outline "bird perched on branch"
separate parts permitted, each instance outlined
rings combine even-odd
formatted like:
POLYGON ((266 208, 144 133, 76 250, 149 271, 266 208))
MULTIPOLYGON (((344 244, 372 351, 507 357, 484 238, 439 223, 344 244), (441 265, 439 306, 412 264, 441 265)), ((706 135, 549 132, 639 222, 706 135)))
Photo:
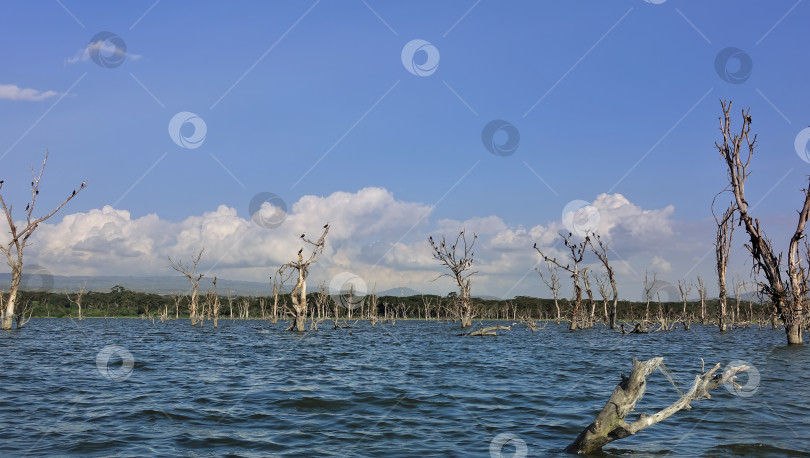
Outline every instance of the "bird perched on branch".
POLYGON ((305 234, 301 234, 300 238, 303 239, 305 236, 305 234))
POLYGON ((301 255, 303 251, 303 248, 301 248, 298 253, 298 255, 301 255))
POLYGON ((323 227, 325 230, 329 225, 328 221, 323 227))

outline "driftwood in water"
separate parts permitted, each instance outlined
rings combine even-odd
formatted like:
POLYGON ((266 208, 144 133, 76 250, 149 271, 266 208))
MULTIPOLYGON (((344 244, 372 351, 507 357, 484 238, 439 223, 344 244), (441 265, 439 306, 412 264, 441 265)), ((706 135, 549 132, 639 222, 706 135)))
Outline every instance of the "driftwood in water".
POLYGON ((511 330, 511 326, 503 326, 497 325, 499 326, 494 326, 483 328, 482 329, 465 334, 460 334, 463 336, 497 336, 496 330, 511 330))
POLYGON ((647 377, 662 364, 663 358, 657 357, 646 361, 633 360, 633 368, 629 376, 622 375, 622 380, 615 389, 612 395, 596 418, 564 451, 568 453, 586 454, 600 451, 603 446, 613 441, 627 437, 663 420, 683 409, 691 408, 690 403, 704 398, 710 398, 709 391, 726 382, 734 383, 737 373, 747 371, 749 366, 729 366, 722 374, 713 375, 720 367, 719 363, 706 373, 697 376, 691 388, 670 406, 650 416, 642 413, 638 420, 628 424, 624 418, 634 409, 635 405, 644 395, 647 377))
POLYGON ((622 334, 633 333, 646 334, 650 332, 650 330, 643 321, 633 324, 632 329, 628 331, 624 326, 631 326, 625 323, 622 323, 618 332, 622 334))

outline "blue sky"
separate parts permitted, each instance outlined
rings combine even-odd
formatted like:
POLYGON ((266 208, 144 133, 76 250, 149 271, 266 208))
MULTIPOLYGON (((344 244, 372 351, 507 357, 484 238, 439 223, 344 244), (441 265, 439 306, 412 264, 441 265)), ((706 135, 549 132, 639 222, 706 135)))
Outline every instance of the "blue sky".
MULTIPOLYGON (((210 253, 209 267, 224 276, 260 279, 297 250, 300 231, 317 232, 326 217, 358 229, 335 236, 332 255, 315 277, 323 281, 349 270, 370 283, 439 291, 450 290, 450 282, 429 282, 441 270, 430 263, 425 237, 467 227, 480 231, 480 295, 546 294, 535 274, 527 276, 536 261, 530 241, 547 240, 551 251, 563 208, 574 199, 593 203, 613 225, 601 229, 627 264, 620 274, 629 298, 635 298, 644 269, 656 270, 669 282, 701 272, 713 286, 711 245, 714 230, 709 207, 713 195, 724 188, 725 172, 712 142, 718 139, 719 98, 734 100, 735 110, 750 106, 760 143, 748 189, 757 215, 780 248, 784 246, 810 166, 795 152, 794 139, 810 123, 806 26, 810 5, 801 1, 663 1, 499 2, 489 1, 415 2, 352 1, 312 2, 79 2, 65 0, 49 2, 4 2, 0 26, 0 174, 6 181, 2 195, 22 208, 29 170, 49 148, 51 156, 39 208, 43 211, 86 178, 90 186, 51 222, 31 256, 54 273, 165 273, 165 255, 182 256, 194 245, 182 231, 216 220, 223 224, 194 239, 210 253), (277 193, 290 207, 290 218, 278 229, 250 228, 249 202, 259 192, 277 193), (512 124, 521 136, 516 152, 506 157, 489 153, 482 142, 483 127, 497 118, 512 124), (182 148, 168 135, 169 120, 179 112, 192 112, 205 122, 206 136, 197 149, 182 148), (438 67, 428 76, 412 75, 402 63, 402 48, 413 39, 426 40, 438 53, 438 67), (115 35, 127 46, 121 65, 105 68, 89 58, 88 43, 102 30, 115 35), (737 83, 723 80, 714 66, 718 53, 731 46, 740 49, 753 63, 737 83), (264 257, 233 259, 226 252, 244 242, 268 247, 264 257), (377 224, 385 208, 414 210, 397 224, 377 224), (61 218, 74 213, 82 224, 66 224, 61 218), (234 237, 242 229, 256 238, 234 237), (115 261, 119 252, 132 263, 115 261)), ((739 249, 735 271, 747 279, 750 263, 739 249)), ((731 58, 724 68, 735 74, 741 62, 731 58)), ((427 56, 422 51, 413 57, 419 66, 427 56)))

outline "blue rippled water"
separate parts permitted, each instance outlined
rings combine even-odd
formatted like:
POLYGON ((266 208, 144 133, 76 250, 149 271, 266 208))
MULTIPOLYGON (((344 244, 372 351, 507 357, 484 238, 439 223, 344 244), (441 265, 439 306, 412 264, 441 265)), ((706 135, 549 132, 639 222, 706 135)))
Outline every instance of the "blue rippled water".
MULTIPOLYGON (((743 375, 744 397, 720 387, 708 398, 633 437, 607 445, 607 455, 660 456, 795 456, 810 453, 810 346, 786 347, 783 330, 741 329, 722 334, 715 328, 695 326, 690 330, 646 335, 620 335, 601 327, 573 332, 553 323, 534 333, 519 324, 495 338, 459 338, 459 324, 399 320, 396 325, 359 323, 351 331, 330 329, 325 322, 319 331, 298 335, 260 321, 220 321, 220 327, 191 328, 186 320, 161 323, 130 319, 88 319, 82 322, 56 319, 33 319, 24 330, 0 333, 2 357, 0 411, 3 455, 166 456, 490 456, 490 445, 505 437, 514 438, 500 453, 510 457, 523 442, 529 456, 563 455, 561 451, 593 419, 634 359, 661 356, 681 389, 686 389, 701 369, 701 357, 707 366, 739 360, 752 364, 761 375, 758 383, 743 375)), ((660 372, 652 374, 646 396, 635 410, 652 412, 676 400, 677 392, 660 372)))

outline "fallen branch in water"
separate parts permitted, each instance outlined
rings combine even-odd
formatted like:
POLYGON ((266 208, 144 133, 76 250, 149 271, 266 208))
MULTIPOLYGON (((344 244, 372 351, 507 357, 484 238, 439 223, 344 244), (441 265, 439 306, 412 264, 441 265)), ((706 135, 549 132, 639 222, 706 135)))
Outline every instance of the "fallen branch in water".
POLYGON ((615 389, 612 395, 596 418, 564 451, 568 453, 588 454, 600 451, 603 446, 613 441, 627 437, 663 420, 683 409, 691 408, 690 403, 705 398, 710 398, 709 391, 727 382, 734 383, 737 373, 747 371, 750 366, 730 366, 721 374, 713 375, 720 367, 719 363, 707 372, 697 376, 691 388, 677 401, 668 407, 650 416, 642 413, 637 421, 628 424, 624 420, 644 394, 646 386, 646 378, 662 364, 663 358, 658 357, 641 362, 634 358, 632 371, 629 376, 622 375, 622 380, 615 389))
POLYGON ((465 334, 459 334, 462 336, 497 336, 496 330, 511 330, 511 326, 503 326, 497 325, 499 326, 494 326, 483 328, 482 329, 465 334))

